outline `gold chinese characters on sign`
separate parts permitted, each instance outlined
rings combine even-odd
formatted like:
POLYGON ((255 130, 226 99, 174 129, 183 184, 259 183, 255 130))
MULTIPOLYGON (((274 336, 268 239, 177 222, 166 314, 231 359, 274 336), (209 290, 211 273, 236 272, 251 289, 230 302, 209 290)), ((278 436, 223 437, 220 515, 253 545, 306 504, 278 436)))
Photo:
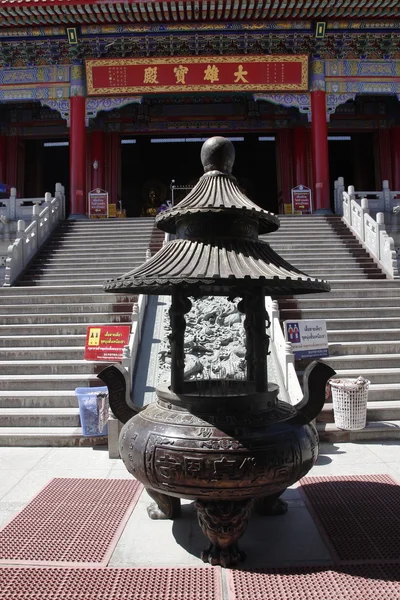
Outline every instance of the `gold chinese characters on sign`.
POLYGON ((308 57, 304 55, 263 56, 178 57, 156 58, 99 59, 86 61, 87 90, 89 95, 133 94, 220 91, 308 91, 308 57))

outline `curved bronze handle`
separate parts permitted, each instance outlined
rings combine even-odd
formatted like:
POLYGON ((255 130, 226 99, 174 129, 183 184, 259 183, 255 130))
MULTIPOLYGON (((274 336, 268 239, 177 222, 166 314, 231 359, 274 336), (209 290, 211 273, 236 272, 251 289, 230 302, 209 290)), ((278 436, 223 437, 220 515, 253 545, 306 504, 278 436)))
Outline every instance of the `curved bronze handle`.
POLYGON ((109 402, 111 410, 117 419, 123 423, 125 423, 139 412, 140 412, 141 408, 131 404, 129 399, 127 396, 127 382, 128 372, 119 364, 113 364, 104 368, 97 376, 99 378, 105 383, 108 388, 109 394, 109 402))
POLYGON ((314 361, 306 367, 303 378, 303 382, 304 396, 300 403, 295 406, 297 414, 294 418, 296 421, 300 419, 304 422, 309 423, 318 416, 324 406, 325 400, 325 391, 326 385, 329 379, 337 373, 330 366, 323 362, 319 361, 314 361))

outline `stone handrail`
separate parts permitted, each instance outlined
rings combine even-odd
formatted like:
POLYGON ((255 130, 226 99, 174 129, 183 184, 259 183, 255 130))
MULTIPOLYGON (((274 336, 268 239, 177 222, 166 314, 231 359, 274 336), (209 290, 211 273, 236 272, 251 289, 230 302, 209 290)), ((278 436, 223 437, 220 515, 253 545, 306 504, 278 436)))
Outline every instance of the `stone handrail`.
MULTIPOLYGON (((10 198, 0 199, 0 217, 4 218, 8 221, 15 221, 21 219, 26 220, 31 218, 32 214, 32 206, 38 205, 42 205, 44 200, 43 197, 35 198, 17 198, 17 191, 15 187, 10 189, 10 198)), ((62 209, 63 215, 61 218, 65 219, 65 207, 64 188, 60 183, 56 183, 54 197, 59 198, 62 202, 62 209)))
POLYGON ((378 212, 375 221, 369 213, 369 199, 363 197, 360 204, 355 200, 350 189, 349 192, 343 192, 343 220, 359 239, 368 252, 376 259, 382 269, 392 278, 398 278, 399 274, 397 264, 397 255, 393 238, 388 235, 385 229, 384 216, 383 212, 378 212))
MULTIPOLYGON (((137 302, 133 303, 132 314, 132 326, 128 345, 124 347, 124 350, 122 362, 122 366, 126 369, 129 374, 129 382, 131 387, 139 347, 142 335, 142 327, 148 298, 147 295, 139 295, 137 302)), ((129 391, 128 397, 131 397, 132 387, 129 391)))
POLYGON ((297 375, 295 368, 295 359, 290 342, 286 342, 282 329, 279 316, 279 309, 278 302, 271 299, 271 297, 266 297, 266 309, 268 313, 270 321, 270 348, 273 361, 275 365, 281 371, 277 375, 279 380, 280 390, 280 394, 285 396, 284 400, 294 405, 298 403, 302 398, 303 394, 297 375))
MULTIPOLYGON (((383 212, 391 213, 394 207, 399 203, 400 195, 400 191, 396 191, 390 190, 388 181, 384 180, 382 183, 382 191, 359 191, 355 190, 354 186, 348 186, 347 193, 351 198, 360 204, 362 198, 368 199, 370 212, 374 213, 383 212)), ((344 210, 343 201, 343 193, 346 193, 343 177, 339 177, 334 183, 334 200, 335 214, 342 215, 344 210)))
MULTIPOLYGON (((139 295, 137 301, 133 303, 132 312, 132 325, 128 344, 123 349, 122 367, 126 370, 127 374, 125 380, 127 384, 126 398, 131 400, 133 381, 133 377, 139 348, 142 336, 142 330, 148 299, 148 295, 139 295)), ((118 441, 120 431, 122 426, 110 410, 108 422, 108 445, 110 458, 119 458, 118 441)), ((146 252, 146 261, 151 257, 151 252, 149 248, 146 252)))
POLYGON ((26 228, 24 220, 19 220, 17 224, 17 237, 13 244, 8 247, 5 270, 5 281, 3 285, 6 287, 12 286, 16 280, 23 271, 58 223, 65 215, 65 208, 64 195, 60 193, 58 196, 52 199, 50 193, 46 193, 44 203, 40 205, 36 204, 31 208, 32 214, 32 221, 26 228))

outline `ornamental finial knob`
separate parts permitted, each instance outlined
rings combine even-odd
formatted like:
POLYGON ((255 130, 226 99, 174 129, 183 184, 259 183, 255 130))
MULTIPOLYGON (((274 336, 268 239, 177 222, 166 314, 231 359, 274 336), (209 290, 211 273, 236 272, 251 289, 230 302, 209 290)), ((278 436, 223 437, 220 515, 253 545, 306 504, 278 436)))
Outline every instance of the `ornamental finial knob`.
POLYGON ((205 173, 216 170, 224 173, 231 174, 235 158, 235 150, 231 141, 221 136, 214 136, 205 141, 201 150, 201 161, 203 165, 205 173))

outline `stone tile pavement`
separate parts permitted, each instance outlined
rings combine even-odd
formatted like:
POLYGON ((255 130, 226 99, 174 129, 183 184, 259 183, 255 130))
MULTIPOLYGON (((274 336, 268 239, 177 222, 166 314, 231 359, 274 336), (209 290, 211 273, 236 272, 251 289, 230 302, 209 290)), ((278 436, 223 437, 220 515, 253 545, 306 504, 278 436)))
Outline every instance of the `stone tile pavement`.
MULTIPOLYGON (((120 459, 109 459, 107 447, 87 448, 53 448, 39 447, 25 448, 1 447, 0 454, 0 527, 4 525, 24 507, 53 477, 90 478, 131 478, 120 459)), ((197 523, 193 502, 184 502, 182 518, 175 521, 151 521, 147 515, 146 508, 150 500, 144 491, 129 520, 110 560, 109 566, 120 567, 160 567, 201 566, 200 551, 208 545, 197 523)), ((266 518, 253 516, 240 544, 248 556, 246 567, 284 566, 299 563, 317 564, 329 562, 329 553, 315 526, 295 484, 284 493, 289 505, 289 512, 282 517, 266 518)), ((332 475, 389 474, 400 483, 400 441, 385 441, 370 443, 353 443, 321 444, 319 460, 309 475, 316 476, 332 475)))

